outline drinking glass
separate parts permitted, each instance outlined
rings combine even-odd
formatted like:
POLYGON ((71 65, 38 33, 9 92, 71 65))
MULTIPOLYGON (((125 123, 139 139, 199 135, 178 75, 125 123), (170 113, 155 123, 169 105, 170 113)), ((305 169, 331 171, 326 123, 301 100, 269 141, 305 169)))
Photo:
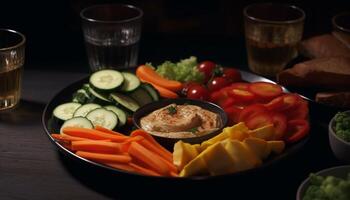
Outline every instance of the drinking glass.
POLYGON ((349 48, 350 48, 350 12, 345 12, 335 15, 332 19, 333 28, 333 32, 332 34, 340 41, 349 48))
POLYGON ((103 5, 97 5, 83 9, 80 13, 82 20, 82 26, 86 47, 88 59, 91 71, 97 71, 101 69, 110 68, 118 69, 137 65, 138 53, 138 46, 141 35, 141 30, 143 11, 135 6, 120 4, 105 4, 103 5))
POLYGON ((265 76, 271 77, 275 76, 278 72, 282 71, 288 62, 297 56, 297 46, 301 39, 302 38, 305 15, 304 11, 296 6, 276 3, 260 3, 247 6, 244 10, 244 14, 245 34, 249 68, 255 73, 265 76))
POLYGON ((19 102, 21 91, 21 85, 22 67, 24 63, 25 57, 25 42, 26 40, 24 35, 16 31, 8 29, 0 29, 0 110, 3 110, 14 107, 19 102))

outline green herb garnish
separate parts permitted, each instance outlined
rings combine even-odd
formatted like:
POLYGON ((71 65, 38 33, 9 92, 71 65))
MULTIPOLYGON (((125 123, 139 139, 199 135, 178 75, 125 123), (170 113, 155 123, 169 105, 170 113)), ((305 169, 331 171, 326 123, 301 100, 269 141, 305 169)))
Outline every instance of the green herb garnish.
POLYGON ((167 108, 169 114, 172 115, 176 114, 177 110, 175 106, 171 106, 167 108))
POLYGON ((198 127, 194 127, 190 129, 189 128, 189 132, 195 133, 198 132, 198 127))

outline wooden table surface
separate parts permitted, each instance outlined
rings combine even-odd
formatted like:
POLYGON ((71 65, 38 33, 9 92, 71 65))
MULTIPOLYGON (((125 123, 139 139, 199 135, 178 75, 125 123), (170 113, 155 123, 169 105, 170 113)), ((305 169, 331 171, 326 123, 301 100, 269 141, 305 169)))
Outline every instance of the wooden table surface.
POLYGON ((314 172, 324 168, 344 164, 336 161, 331 152, 328 143, 326 126, 318 122, 312 122, 312 132, 310 140, 300 152, 266 169, 242 176, 214 179, 207 181, 168 181, 114 174, 70 159, 58 152, 57 148, 50 142, 42 127, 41 116, 45 105, 56 92, 78 79, 87 75, 79 73, 38 70, 24 70, 22 98, 19 107, 0 113, 0 200, 11 199, 131 199, 140 196, 144 198, 156 198, 169 199, 181 197, 185 199, 193 195, 196 199, 219 198, 224 198, 228 196, 232 199, 250 199, 258 197, 262 199, 295 199, 296 190, 301 182, 310 172, 314 172))

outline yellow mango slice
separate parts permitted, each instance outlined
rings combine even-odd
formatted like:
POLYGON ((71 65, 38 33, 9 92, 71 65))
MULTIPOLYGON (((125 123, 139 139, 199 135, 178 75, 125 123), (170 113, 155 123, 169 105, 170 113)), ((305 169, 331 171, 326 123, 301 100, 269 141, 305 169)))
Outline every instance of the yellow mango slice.
POLYGON ((204 160, 206 163, 208 170, 211 175, 219 175, 223 174, 232 173, 236 171, 233 158, 229 155, 222 143, 217 143, 213 145, 212 145, 208 148, 202 153, 200 155, 204 160))
POLYGON ((279 154, 284 150, 285 146, 285 145, 284 141, 268 141, 267 143, 268 147, 269 145, 272 151, 273 152, 277 154, 279 154))
POLYGON ((181 177, 193 176, 194 175, 207 174, 208 172, 208 170, 205 162, 201 156, 198 156, 192 160, 186 165, 184 167, 181 171, 179 175, 181 177))
POLYGON ((220 142, 228 138, 235 139, 240 139, 250 136, 245 133, 247 133, 249 129, 246 127, 245 123, 241 122, 233 126, 224 128, 222 132, 214 137, 206 141, 202 142, 201 147, 202 151, 211 145, 212 145, 218 142, 220 142))
POLYGON ((243 142, 246 146, 250 148, 260 159, 266 159, 269 155, 271 153, 271 149, 270 146, 268 146, 266 141, 262 139, 258 138, 250 137, 252 138, 246 138, 243 142))
POLYGON ((254 155, 245 148, 240 141, 235 140, 231 140, 228 142, 226 142, 225 147, 226 150, 230 155, 233 159, 235 164, 235 168, 237 171, 241 171, 246 170, 253 168, 257 165, 256 158, 256 156, 254 159, 254 155))
POLYGON ((184 142, 180 140, 174 145, 173 158, 173 162, 177 167, 180 170, 182 170, 184 166, 196 157, 199 153, 196 147, 195 146, 184 142))
POLYGON ((274 128, 273 124, 270 124, 253 130, 251 130, 248 132, 251 137, 259 138, 267 141, 272 140, 273 140, 274 136, 274 128))

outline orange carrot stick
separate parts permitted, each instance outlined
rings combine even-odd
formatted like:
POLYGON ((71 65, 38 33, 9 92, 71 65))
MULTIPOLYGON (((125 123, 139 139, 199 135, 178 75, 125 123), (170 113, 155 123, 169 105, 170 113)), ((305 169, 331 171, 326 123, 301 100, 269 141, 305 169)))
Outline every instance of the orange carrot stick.
POLYGON ((114 135, 97 130, 84 128, 76 127, 67 127, 63 128, 63 133, 72 136, 86 138, 95 140, 108 139, 109 139, 114 142, 123 142, 130 137, 126 136, 114 135))
POLYGON ((74 141, 91 140, 89 139, 80 137, 76 137, 68 135, 60 134, 51 134, 51 136, 56 140, 69 142, 74 141))
POLYGON ((131 166, 129 165, 131 164, 116 163, 104 163, 104 164, 113 168, 114 168, 130 172, 135 172, 136 170, 131 166))
POLYGON ((168 89, 158 85, 154 84, 152 84, 154 88, 158 91, 161 97, 168 98, 177 98, 179 97, 178 94, 168 89))
POLYGON ((158 157, 161 157, 145 148, 141 145, 135 142, 132 142, 130 145, 128 152, 130 155, 132 157, 140 161, 155 171, 162 175, 168 175, 170 172, 170 170, 165 162, 158 157))
POLYGON ((160 156, 165 160, 171 163, 172 163, 172 155, 170 155, 149 141, 145 139, 142 140, 136 141, 144 147, 160 156))
POLYGON ((95 128, 95 130, 101 131, 107 133, 109 133, 115 135, 126 136, 124 134, 110 130, 101 126, 96 125, 95 128))
POLYGON ((155 176, 161 176, 160 174, 150 169, 145 168, 141 166, 131 162, 132 163, 129 163, 130 166, 134 168, 135 171, 139 173, 144 175, 155 176))
POLYGON ((73 141, 71 144, 73 150, 78 151, 86 151, 100 153, 120 153, 121 151, 121 146, 123 146, 119 143, 104 141, 98 141, 90 140, 92 141, 85 140, 87 141, 73 141))
POLYGON ((164 78, 160 75, 153 69, 151 67, 144 65, 140 65, 136 70, 136 76, 145 81, 151 83, 158 85, 172 91, 178 91, 182 89, 182 83, 178 81, 172 80, 171 80, 164 78))
POLYGON ((89 152, 83 151, 77 151, 76 154, 77 155, 84 158, 97 162, 102 163, 127 163, 131 161, 131 157, 129 155, 125 154, 116 155, 112 154, 96 153, 89 152))
MULTIPOLYGON (((158 143, 150 134, 145 131, 141 129, 136 129, 138 130, 134 130, 131 134, 130 133, 131 137, 141 136, 146 139, 146 140, 150 142, 160 149, 160 150, 163 151, 163 154, 168 156, 165 157, 169 157, 172 158, 172 153, 170 152, 158 143)), ((169 161, 172 162, 172 159, 169 161)))

